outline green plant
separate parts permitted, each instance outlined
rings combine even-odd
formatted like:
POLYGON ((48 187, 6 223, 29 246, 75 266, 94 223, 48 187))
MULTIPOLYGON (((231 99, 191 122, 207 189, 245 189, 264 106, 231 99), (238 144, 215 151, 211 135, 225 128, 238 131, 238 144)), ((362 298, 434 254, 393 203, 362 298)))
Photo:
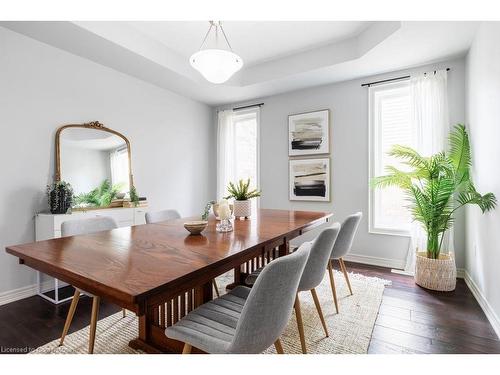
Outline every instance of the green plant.
POLYGON ((230 182, 227 189, 229 194, 225 199, 233 198, 237 200, 247 200, 255 197, 259 197, 261 195, 261 191, 256 190, 258 189, 250 190, 249 188, 250 182, 249 178, 245 183, 242 179, 236 184, 230 182))
POLYGON ((215 204, 215 201, 209 201, 206 205, 204 209, 204 211, 201 217, 203 221, 204 220, 208 220, 210 208, 215 204))
POLYGON ((413 219, 421 224, 427 234, 427 258, 438 259, 441 249, 445 231, 452 227, 456 211, 467 204, 475 204, 479 206, 483 213, 493 209, 496 205, 496 198, 492 192, 482 195, 475 189, 470 172, 471 162, 471 153, 468 135, 464 125, 458 123, 450 133, 449 142, 449 152, 440 152, 429 157, 424 157, 410 147, 395 145, 388 154, 398 158, 408 167, 409 171, 403 171, 391 166, 386 167, 387 175, 374 178, 371 182, 372 187, 396 186, 401 188, 405 193, 413 219))
POLYGON ((120 183, 118 184, 112 185, 108 179, 105 179, 98 187, 87 193, 82 193, 78 195, 74 198, 74 204, 77 206, 85 205, 95 207, 106 207, 110 205, 112 201, 116 196, 123 188, 124 184, 120 183))
POLYGON ((52 213, 65 213, 71 206, 73 199, 73 189, 70 183, 63 181, 57 181, 50 185, 47 185, 46 189, 48 204, 52 213))
POLYGON ((130 189, 129 194, 130 199, 132 203, 133 203, 135 207, 137 207, 139 203, 139 196, 135 187, 136 186, 132 186, 130 189))

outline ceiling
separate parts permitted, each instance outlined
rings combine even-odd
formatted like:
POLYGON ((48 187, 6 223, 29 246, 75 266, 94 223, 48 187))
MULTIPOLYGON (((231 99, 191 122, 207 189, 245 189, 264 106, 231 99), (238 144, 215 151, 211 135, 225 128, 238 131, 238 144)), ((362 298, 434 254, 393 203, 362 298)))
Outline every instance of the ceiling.
POLYGON ((214 106, 229 103, 238 102, 304 88, 368 76, 431 63, 463 55, 468 51, 477 28, 477 22, 459 21, 378 21, 374 22, 346 21, 254 21, 233 21, 222 23, 234 51, 242 57, 246 65, 225 84, 215 85, 208 82, 189 65, 189 56, 197 51, 210 24, 204 21, 136 21, 132 22, 114 21, 71 22, 61 21, 25 22, 7 21, 0 25, 33 38, 179 94, 214 106))
MULTIPOLYGON (((348 21, 340 21, 336 22, 328 21, 299 21, 295 22, 285 21, 274 22, 266 21, 229 21, 223 23, 223 27, 234 50, 243 59, 246 67, 267 61, 291 55, 295 53, 316 48, 358 35, 368 27, 372 22, 348 21)), ((192 54, 198 50, 209 27, 208 21, 172 22, 162 22, 136 21, 126 23, 145 35, 158 41, 177 53, 187 61, 192 54)), ((206 41, 206 46, 215 46, 215 41, 211 32, 211 39, 206 41)), ((219 37, 219 46, 226 47, 223 39, 219 37)))

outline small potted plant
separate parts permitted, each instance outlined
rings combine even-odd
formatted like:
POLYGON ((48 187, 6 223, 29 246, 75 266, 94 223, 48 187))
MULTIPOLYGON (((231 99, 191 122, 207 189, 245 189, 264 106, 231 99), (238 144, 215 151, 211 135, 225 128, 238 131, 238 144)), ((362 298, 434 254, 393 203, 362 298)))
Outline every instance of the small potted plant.
POLYGON ((52 214, 66 214, 71 208, 73 200, 73 190, 72 186, 68 182, 62 181, 56 181, 51 185, 47 185, 47 195, 49 207, 52 214))
POLYGON ((416 256, 415 282, 419 285, 428 289, 440 291, 450 291, 455 289, 456 281, 456 263, 447 250, 442 248, 444 235, 447 230, 453 226, 455 212, 467 204, 474 204, 479 206, 483 213, 493 209, 496 205, 496 199, 493 193, 489 193, 482 195, 476 191, 472 179, 470 169, 472 164, 470 145, 468 135, 464 125, 458 124, 451 132, 449 140, 449 151, 438 153, 429 157, 424 157, 411 148, 397 145, 392 148, 389 155, 399 158, 407 168, 403 171, 392 166, 387 167, 388 175, 377 177, 372 180, 372 187, 396 186, 401 188, 406 194, 413 220, 421 224, 427 235, 427 248, 422 252, 418 252, 416 256))
POLYGON ((230 182, 228 188, 229 195, 224 199, 234 198, 234 216, 238 218, 247 218, 251 216, 252 207, 250 199, 261 196, 261 192, 256 189, 250 190, 250 179, 246 180, 248 181, 241 180, 236 184, 230 182))

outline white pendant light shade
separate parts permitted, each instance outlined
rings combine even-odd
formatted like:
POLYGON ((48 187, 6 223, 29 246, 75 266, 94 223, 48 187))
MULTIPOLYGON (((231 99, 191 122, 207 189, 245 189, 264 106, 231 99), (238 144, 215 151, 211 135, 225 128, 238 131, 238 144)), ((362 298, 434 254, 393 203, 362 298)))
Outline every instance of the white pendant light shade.
POLYGON ((219 84, 227 81, 231 76, 242 68, 243 62, 241 58, 231 51, 219 49, 205 49, 197 52, 191 56, 190 60, 191 66, 201 73, 205 79, 212 83, 219 84))
POLYGON ((205 36, 198 52, 194 53, 190 58, 190 63, 192 67, 202 74, 205 79, 212 83, 219 84, 226 82, 231 76, 242 68, 243 64, 241 57, 234 53, 225 33, 221 21, 210 21, 210 26, 205 36), (214 31, 215 43, 215 48, 203 48, 207 39, 213 30, 214 31), (218 37, 220 32, 223 36, 224 40, 229 49, 218 48, 218 37))

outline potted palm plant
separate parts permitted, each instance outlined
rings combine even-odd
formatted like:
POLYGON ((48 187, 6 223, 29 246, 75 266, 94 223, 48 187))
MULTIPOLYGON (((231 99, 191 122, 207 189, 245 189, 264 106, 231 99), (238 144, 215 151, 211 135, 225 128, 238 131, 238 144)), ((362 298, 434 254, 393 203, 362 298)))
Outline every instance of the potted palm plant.
POLYGON ((391 166, 386 168, 388 174, 374 178, 371 182, 372 187, 382 188, 389 186, 398 186, 407 194, 408 207, 414 220, 421 224, 427 235, 427 246, 424 252, 417 252, 416 261, 415 282, 419 285, 429 289, 443 291, 450 291, 455 289, 456 279, 456 270, 455 261, 446 249, 442 249, 444 234, 453 225, 455 213, 462 207, 468 204, 474 204, 479 206, 483 213, 493 209, 496 205, 496 198, 492 192, 482 195, 475 189, 470 172, 471 162, 471 153, 468 135, 464 125, 458 123, 450 133, 448 152, 440 152, 429 157, 424 157, 411 148, 397 145, 392 148, 388 155, 396 157, 407 167, 404 171, 391 166))
POLYGON ((228 188, 229 195, 224 199, 234 198, 234 216, 238 218, 248 218, 251 214, 251 198, 259 197, 262 193, 256 189, 251 190, 249 187, 250 185, 250 179, 246 180, 248 181, 241 180, 236 184, 230 182, 228 188))

